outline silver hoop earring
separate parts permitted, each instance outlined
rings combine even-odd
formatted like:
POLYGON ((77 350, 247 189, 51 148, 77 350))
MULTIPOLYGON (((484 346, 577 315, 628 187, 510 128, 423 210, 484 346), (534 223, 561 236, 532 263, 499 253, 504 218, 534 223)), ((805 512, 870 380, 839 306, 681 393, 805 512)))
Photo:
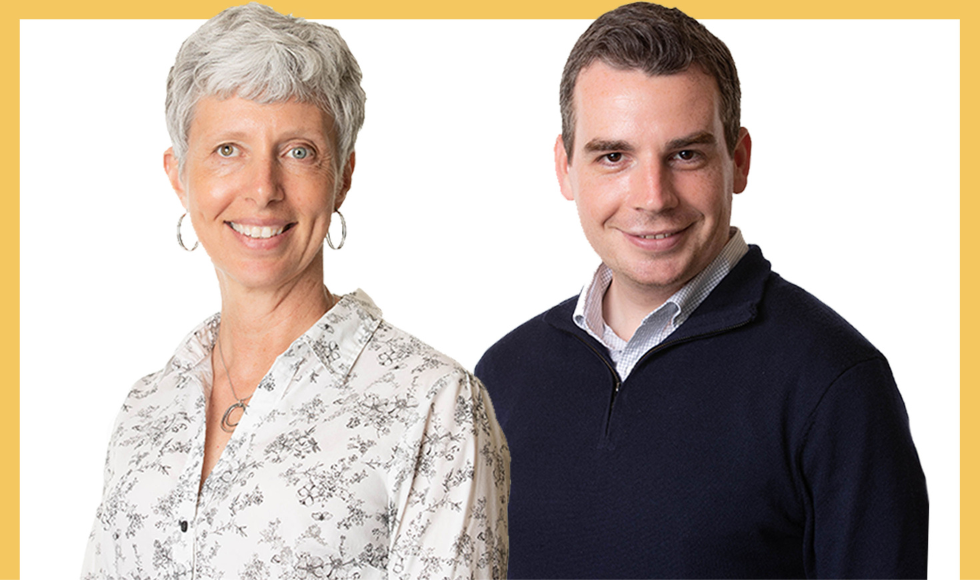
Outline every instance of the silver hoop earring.
POLYGON ((326 234, 325 239, 326 242, 331 249, 337 250, 341 249, 344 245, 346 239, 347 231, 346 222, 343 216, 339 210, 335 210, 335 213, 339 216, 342 226, 342 238, 339 244, 335 247, 332 241, 330 235, 329 228, 326 234))
POLYGON ((182 214, 178 220, 177 227, 177 240, 179 245, 186 251, 190 252, 195 250, 199 246, 199 241, 195 241, 195 242, 192 248, 188 249, 184 243, 182 239, 181 229, 182 225, 182 221, 187 215, 186 211, 184 214, 182 214))

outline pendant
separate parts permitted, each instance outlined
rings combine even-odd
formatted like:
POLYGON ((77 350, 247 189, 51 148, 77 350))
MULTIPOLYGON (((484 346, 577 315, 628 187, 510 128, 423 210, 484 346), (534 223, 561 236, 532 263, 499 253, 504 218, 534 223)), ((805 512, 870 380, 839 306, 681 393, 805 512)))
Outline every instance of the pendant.
POLYGON ((239 416, 239 420, 233 423, 230 421, 230 417, 233 411, 237 408, 241 408, 243 415, 246 408, 246 406, 242 401, 238 401, 229 407, 224 414, 221 421, 221 427, 225 432, 232 433, 241 420, 239 416))

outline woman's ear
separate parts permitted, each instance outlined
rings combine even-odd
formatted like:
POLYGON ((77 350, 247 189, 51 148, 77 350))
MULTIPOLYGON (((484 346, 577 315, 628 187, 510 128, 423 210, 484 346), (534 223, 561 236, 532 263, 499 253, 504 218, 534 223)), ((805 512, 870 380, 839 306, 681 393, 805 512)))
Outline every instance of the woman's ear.
POLYGON ((180 200, 183 207, 187 209, 186 198, 186 194, 180 179, 179 163, 171 147, 166 150, 164 154, 164 168, 172 187, 180 200))
POLYGON ((340 186, 334 200, 334 210, 339 209, 346 197, 347 193, 351 187, 352 179, 352 175, 354 170, 356 159, 355 152, 351 152, 351 153, 341 172, 341 179, 340 186))

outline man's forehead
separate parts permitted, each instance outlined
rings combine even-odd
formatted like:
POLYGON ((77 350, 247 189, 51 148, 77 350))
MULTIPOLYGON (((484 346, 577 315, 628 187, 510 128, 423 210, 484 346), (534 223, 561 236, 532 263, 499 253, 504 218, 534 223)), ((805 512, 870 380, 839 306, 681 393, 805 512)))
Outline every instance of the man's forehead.
POLYGON ((580 69, 576 77, 573 89, 577 92, 583 77, 599 74, 642 74, 648 78, 666 78, 684 76, 693 76, 702 77, 706 80, 710 79, 715 91, 720 93, 716 79, 698 63, 694 62, 684 69, 669 73, 650 73, 641 66, 631 66, 608 62, 601 58, 596 58, 580 69))
POLYGON ((715 130, 721 130, 720 111, 720 95, 716 81, 696 65, 681 72, 668 75, 651 75, 638 68, 613 67, 601 61, 597 61, 582 69, 576 81, 572 104, 575 122, 576 144, 584 148, 590 141, 615 139, 615 135, 580 135, 587 126, 590 132, 604 128, 629 127, 633 124, 657 124, 682 126, 700 121, 701 127, 691 127, 675 135, 669 135, 669 139, 688 139, 697 134, 699 143, 704 143, 707 135, 718 141, 722 135, 712 136, 715 130))
POLYGON ((651 74, 640 67, 623 67, 609 64, 601 60, 597 60, 582 68, 577 76, 573 92, 574 103, 578 102, 584 87, 593 87, 598 84, 606 85, 609 90, 620 84, 628 83, 631 79, 640 78, 652 80, 663 79, 678 79, 685 78, 695 80, 703 93, 712 96, 716 101, 720 100, 720 91, 716 80, 695 63, 684 70, 669 74, 651 74))

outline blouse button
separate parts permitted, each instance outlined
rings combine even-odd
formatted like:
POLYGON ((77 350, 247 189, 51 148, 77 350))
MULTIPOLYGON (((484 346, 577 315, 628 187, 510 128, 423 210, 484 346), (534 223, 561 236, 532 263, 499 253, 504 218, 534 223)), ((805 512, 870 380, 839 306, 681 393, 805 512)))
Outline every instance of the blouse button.
POLYGON ((179 524, 182 532, 186 532, 188 528, 188 523, 186 520, 182 520, 179 524))

